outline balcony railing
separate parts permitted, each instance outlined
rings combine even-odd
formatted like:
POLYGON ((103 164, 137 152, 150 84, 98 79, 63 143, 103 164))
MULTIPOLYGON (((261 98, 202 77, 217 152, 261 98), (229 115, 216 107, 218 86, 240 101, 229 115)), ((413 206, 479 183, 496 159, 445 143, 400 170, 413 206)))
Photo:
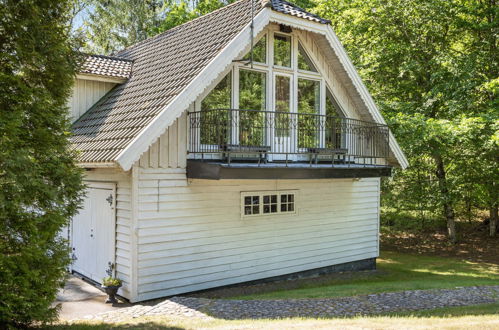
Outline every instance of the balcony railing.
POLYGON ((305 113, 275 112, 254 110, 228 109, 216 109, 189 113, 189 145, 188 150, 191 158, 202 159, 224 159, 229 161, 238 159, 264 161, 276 161, 297 162, 304 161, 312 163, 327 162, 331 163, 385 165, 384 160, 388 155, 389 128, 385 125, 353 119, 305 113))

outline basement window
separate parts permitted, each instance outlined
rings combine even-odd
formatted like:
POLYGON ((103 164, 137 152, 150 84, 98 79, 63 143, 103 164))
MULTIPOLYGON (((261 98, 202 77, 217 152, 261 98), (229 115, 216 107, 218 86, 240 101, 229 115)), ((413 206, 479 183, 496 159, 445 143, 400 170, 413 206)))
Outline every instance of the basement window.
POLYGON ((269 215, 286 214, 295 213, 296 208, 295 205, 295 198, 296 192, 292 191, 264 191, 260 192, 241 192, 242 215, 243 217, 256 216, 260 215, 262 216, 269 215))

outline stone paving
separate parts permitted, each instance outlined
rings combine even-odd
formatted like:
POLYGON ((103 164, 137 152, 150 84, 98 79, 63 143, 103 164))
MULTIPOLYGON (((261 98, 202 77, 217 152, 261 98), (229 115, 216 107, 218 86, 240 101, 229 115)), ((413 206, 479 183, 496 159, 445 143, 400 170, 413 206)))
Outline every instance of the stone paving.
POLYGON ((84 318, 109 322, 118 322, 141 316, 151 316, 158 315, 202 318, 209 319, 213 317, 230 320, 243 319, 248 319, 302 317, 336 317, 362 315, 372 315, 393 312, 423 310, 443 307, 462 306, 499 302, 499 285, 497 286, 466 287, 453 289, 421 290, 374 294, 358 296, 321 299, 293 299, 271 300, 244 300, 212 299, 189 297, 174 297, 163 301, 153 306, 137 305, 91 316, 84 318))

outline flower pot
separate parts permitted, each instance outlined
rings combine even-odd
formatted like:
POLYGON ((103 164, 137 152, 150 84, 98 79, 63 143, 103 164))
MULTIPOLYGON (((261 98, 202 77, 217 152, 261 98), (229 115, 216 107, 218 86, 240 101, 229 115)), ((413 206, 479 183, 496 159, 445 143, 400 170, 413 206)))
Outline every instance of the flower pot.
POLYGON ((102 287, 108 295, 108 297, 106 301, 106 303, 110 303, 113 304, 119 302, 116 300, 116 296, 118 289, 122 286, 120 285, 116 286, 102 286, 102 287))

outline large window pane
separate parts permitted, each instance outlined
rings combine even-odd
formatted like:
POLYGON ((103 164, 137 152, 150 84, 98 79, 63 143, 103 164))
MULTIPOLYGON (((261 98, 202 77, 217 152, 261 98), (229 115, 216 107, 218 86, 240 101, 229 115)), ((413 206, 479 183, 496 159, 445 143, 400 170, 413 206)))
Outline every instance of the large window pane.
POLYGON ((265 143, 265 113, 260 111, 266 111, 266 73, 247 70, 239 70, 239 108, 251 111, 243 111, 239 112, 239 144, 246 146, 263 146, 265 143))
POLYGON ((279 35, 275 34, 274 37, 274 65, 286 67, 291 67, 291 36, 279 35))
POLYGON ((299 78, 298 81, 298 144, 299 148, 305 148, 318 147, 318 141, 321 123, 319 115, 320 113, 320 82, 313 80, 299 78))
MULTIPOLYGON (((253 61, 256 62, 261 63, 265 63, 267 62, 266 58, 267 48, 267 40, 266 36, 264 36, 254 45, 253 50, 253 61)), ((250 52, 243 57, 244 60, 251 60, 251 52, 250 52)))
POLYGON ((286 137, 290 135, 290 111, 291 107, 290 100, 290 83, 291 85, 290 77, 284 76, 276 75, 275 80, 275 118, 275 133, 277 137, 286 137))
POLYGON ((220 145, 227 143, 229 135, 230 121, 230 112, 222 109, 231 109, 231 96, 232 74, 230 73, 224 77, 204 99, 201 103, 200 132, 200 140, 201 144, 220 145))
POLYGON ((345 144, 344 140, 345 132, 344 128, 342 124, 343 120, 341 119, 345 117, 339 105, 331 92, 327 88, 326 95, 326 113, 327 117, 326 122, 326 132, 325 137, 326 143, 326 147, 331 149, 344 148, 345 144))
POLYGON ((301 44, 302 43, 299 43, 298 48, 298 69, 303 70, 315 72, 317 72, 317 70, 314 65, 312 61, 305 51, 301 44))

